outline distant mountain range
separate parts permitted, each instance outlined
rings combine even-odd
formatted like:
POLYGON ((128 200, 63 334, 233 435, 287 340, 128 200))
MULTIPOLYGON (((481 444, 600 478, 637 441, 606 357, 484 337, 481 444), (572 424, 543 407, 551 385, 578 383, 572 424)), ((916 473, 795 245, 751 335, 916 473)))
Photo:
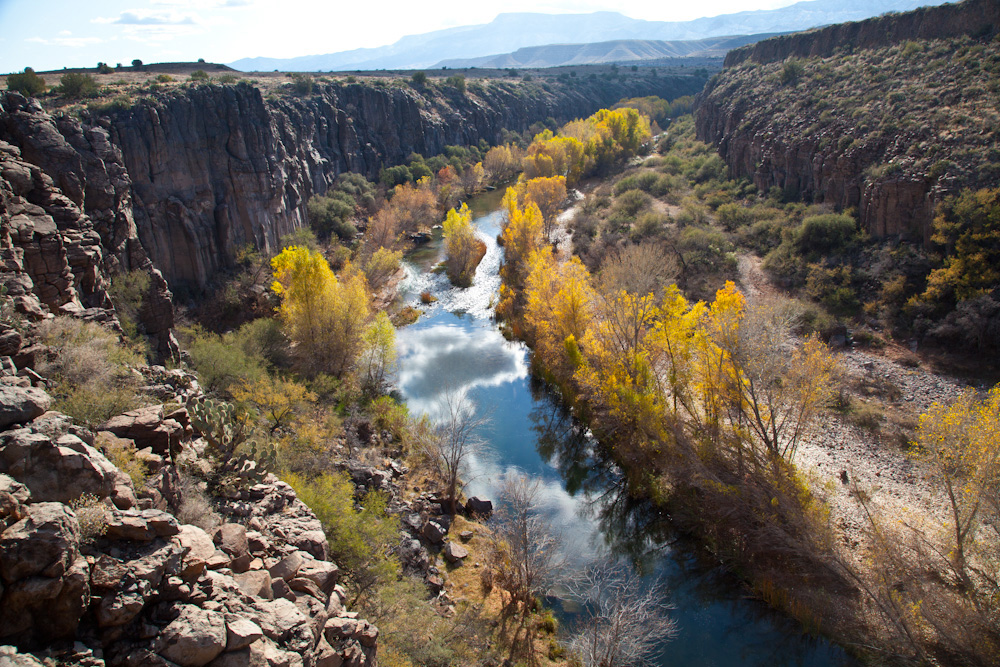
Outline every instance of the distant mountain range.
POLYGON ((464 26, 403 37, 392 45, 286 59, 259 57, 241 59, 229 64, 236 69, 246 71, 327 71, 426 68, 445 60, 477 58, 513 52, 526 47, 631 40, 675 41, 680 40, 703 40, 711 37, 797 31, 823 25, 864 19, 891 11, 907 11, 921 6, 942 4, 942 0, 810 0, 773 10, 748 11, 680 22, 648 21, 630 18, 615 12, 599 12, 582 14, 503 13, 488 24, 464 26))
POLYGON ((510 68, 536 68, 607 63, 626 63, 634 61, 649 61, 667 58, 724 57, 728 51, 782 33, 763 33, 765 34, 718 37, 699 40, 666 41, 652 40, 619 40, 581 44, 556 44, 521 48, 512 53, 472 58, 444 60, 434 65, 434 69, 446 67, 452 69, 476 67, 501 69, 510 68))

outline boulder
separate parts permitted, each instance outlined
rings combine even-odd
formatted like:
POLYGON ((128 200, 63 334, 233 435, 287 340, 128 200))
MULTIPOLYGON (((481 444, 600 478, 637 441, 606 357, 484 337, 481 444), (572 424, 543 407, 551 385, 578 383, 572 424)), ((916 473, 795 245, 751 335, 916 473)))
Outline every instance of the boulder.
POLYGON ((24 506, 30 498, 30 492, 27 487, 5 474, 0 474, 0 534, 9 525, 18 521, 24 517, 24 506))
POLYGON ((179 445, 185 434, 184 426, 174 419, 164 418, 163 405, 147 407, 127 412, 115 417, 98 427, 98 431, 108 431, 119 437, 133 440, 138 448, 150 447, 154 453, 165 454, 179 445))
POLYGON ((22 344, 22 335, 15 329, 7 325, 0 325, 0 356, 15 356, 19 351, 22 344))
POLYGON ((249 547, 247 532, 244 526, 232 523, 227 523, 220 526, 215 532, 213 536, 213 540, 217 547, 234 559, 248 555, 249 547))
POLYGON ((223 614, 198 608, 193 605, 183 605, 179 614, 161 633, 157 641, 157 654, 183 667, 199 667, 206 665, 223 652, 227 644, 227 626, 223 614))
POLYGON ((235 651, 248 647, 263 636, 263 632, 257 624, 246 618, 230 614, 226 616, 227 638, 226 651, 235 651))
POLYGON ((135 510, 113 511, 109 513, 106 530, 105 537, 112 540, 120 540, 142 542, 151 541, 156 535, 139 511, 135 510))
POLYGON ((263 599, 269 600, 273 599, 272 586, 272 580, 270 575, 267 571, 259 570, 252 570, 242 573, 233 574, 233 578, 241 591, 250 596, 263 599))
POLYGON ((67 433, 54 438, 29 428, 22 428, 4 433, 0 439, 0 472, 4 472, 28 487, 35 501, 51 501, 67 503, 86 493, 102 499, 112 494, 119 470, 105 456, 75 435, 67 433))
POLYGON ((467 549, 454 541, 449 541, 445 546, 443 552, 445 558, 451 563, 457 563, 468 557, 469 553, 467 549))
POLYGON ((287 580, 295 577, 302 565, 306 562, 301 553, 296 551, 283 558, 269 568, 268 571, 273 579, 280 579, 287 580))
POLYGON ((471 516, 475 516, 483 518, 487 518, 491 516, 493 511, 493 503, 489 500, 481 499, 477 497, 473 497, 468 499, 465 506, 466 512, 471 516))
POLYGON ((435 521, 429 521, 423 526, 422 534, 427 540, 433 544, 438 544, 442 543, 448 531, 435 521))
POLYGON ((0 385, 0 429, 5 429, 12 425, 26 423, 43 414, 51 404, 52 400, 47 393, 39 389, 31 387, 19 387, 7 385, 0 385))
POLYGON ((75 516, 71 510, 63 504, 50 502, 27 504, 25 517, 0 534, 0 575, 6 584, 32 576, 60 577, 64 574, 79 555, 79 527, 75 516))
POLYGON ((44 667, 42 662, 38 661, 33 655, 20 653, 14 646, 0 646, 0 666, 5 667, 44 667))
POLYGON ((336 564, 326 561, 307 560, 299 569, 296 576, 308 579, 314 583, 325 593, 329 595, 338 581, 340 572, 336 564))
POLYGON ((196 577, 204 571, 217 552, 212 538, 202 529, 192 525, 185 524, 180 526, 179 533, 172 538, 174 543, 186 550, 183 560, 183 569, 180 575, 185 578, 191 578, 196 577))

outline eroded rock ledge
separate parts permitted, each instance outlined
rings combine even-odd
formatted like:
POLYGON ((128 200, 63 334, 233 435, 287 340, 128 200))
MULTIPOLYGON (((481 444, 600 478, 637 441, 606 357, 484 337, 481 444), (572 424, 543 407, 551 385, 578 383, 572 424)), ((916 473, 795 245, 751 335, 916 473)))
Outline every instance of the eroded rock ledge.
MULTIPOLYGON (((247 665, 326 667, 374 665, 379 629, 344 608, 346 593, 338 584, 339 567, 328 560, 327 542, 320 522, 289 486, 272 476, 216 504, 224 523, 209 531, 179 521, 174 514, 185 493, 176 469, 150 447, 140 454, 157 472, 140 490, 94 446, 95 434, 48 408, 50 400, 43 390, 28 386, 23 377, 0 377, 5 430, 0 433, 0 646, 0 664, 156 665, 185 667, 247 665), (104 534, 93 532, 94 511, 103 516, 104 534), (86 493, 95 504, 74 509, 71 504, 86 493)), ((159 419, 188 446, 193 434, 183 414, 162 415, 159 419)), ((156 428, 135 430, 140 445, 159 442, 156 428)))

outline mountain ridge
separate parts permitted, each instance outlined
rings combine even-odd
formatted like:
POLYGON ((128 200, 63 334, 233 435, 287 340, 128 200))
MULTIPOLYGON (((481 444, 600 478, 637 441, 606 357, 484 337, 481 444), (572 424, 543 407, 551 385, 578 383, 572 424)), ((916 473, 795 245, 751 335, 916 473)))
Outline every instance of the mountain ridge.
POLYGON ((498 54, 476 58, 443 60, 435 64, 433 68, 537 68, 606 63, 624 63, 671 58, 698 57, 724 57, 730 50, 773 37, 780 33, 764 33, 766 34, 728 36, 698 40, 614 40, 577 44, 555 44, 522 48, 510 53, 498 54))
POLYGON ((456 27, 404 37, 389 45, 291 58, 250 57, 237 60, 229 65, 242 71, 315 71, 426 68, 444 59, 482 57, 505 53, 521 48, 554 44, 601 42, 618 39, 688 40, 731 35, 798 31, 827 24, 866 19, 887 12, 910 10, 920 6, 941 4, 941 0, 851 0, 836 2, 832 0, 806 0, 780 9, 748 11, 678 22, 650 21, 635 19, 610 11, 580 14, 501 13, 491 23, 456 27))

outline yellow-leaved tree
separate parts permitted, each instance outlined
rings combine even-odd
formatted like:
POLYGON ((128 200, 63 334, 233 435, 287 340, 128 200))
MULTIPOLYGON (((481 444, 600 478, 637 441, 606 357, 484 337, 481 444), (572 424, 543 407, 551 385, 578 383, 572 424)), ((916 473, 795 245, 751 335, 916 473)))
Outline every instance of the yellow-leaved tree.
POLYGON ((528 270, 528 261, 532 254, 544 245, 543 224, 542 215, 537 205, 530 203, 523 207, 519 206, 517 192, 512 188, 508 188, 503 199, 502 212, 505 222, 501 238, 505 253, 504 262, 499 272, 503 280, 497 312, 500 317, 511 318, 522 312, 523 300, 523 289, 528 270))
MULTIPOLYGON (((919 420, 915 442, 919 449, 916 456, 926 464, 933 481, 938 484, 948 500, 951 563, 956 573, 972 589, 968 569, 969 552, 981 527, 990 523, 995 536, 996 525, 992 522, 1000 515, 1000 384, 991 390, 985 400, 980 400, 972 390, 964 391, 952 405, 934 404, 919 420)), ((998 554, 991 554, 994 560, 998 554)))
POLYGON ((370 317, 369 299, 364 275, 350 268, 345 271, 344 280, 338 280, 322 254, 303 247, 291 246, 272 259, 274 282, 271 288, 283 298, 279 313, 289 338, 296 344, 295 352, 303 369, 311 373, 328 373, 339 378, 352 369, 363 347, 362 336, 370 317))
POLYGON ((596 296, 590 282, 590 275, 577 257, 561 264, 556 261, 549 246, 533 253, 528 262, 529 269, 525 287, 526 305, 524 316, 526 327, 525 335, 535 348, 535 361, 561 383, 571 378, 580 361, 578 343, 591 325, 596 296))
POLYGON ((520 179, 516 185, 518 199, 525 207, 530 202, 538 206, 543 218, 543 233, 546 238, 552 233, 560 206, 567 198, 566 177, 561 174, 549 177, 540 176, 526 180, 520 179))
POLYGON ((476 237, 474 229, 471 223, 471 212, 464 202, 459 210, 450 209, 443 224, 446 253, 445 264, 449 278, 454 285, 461 287, 467 287, 471 285, 479 262, 485 254, 486 248, 484 243, 476 237))

